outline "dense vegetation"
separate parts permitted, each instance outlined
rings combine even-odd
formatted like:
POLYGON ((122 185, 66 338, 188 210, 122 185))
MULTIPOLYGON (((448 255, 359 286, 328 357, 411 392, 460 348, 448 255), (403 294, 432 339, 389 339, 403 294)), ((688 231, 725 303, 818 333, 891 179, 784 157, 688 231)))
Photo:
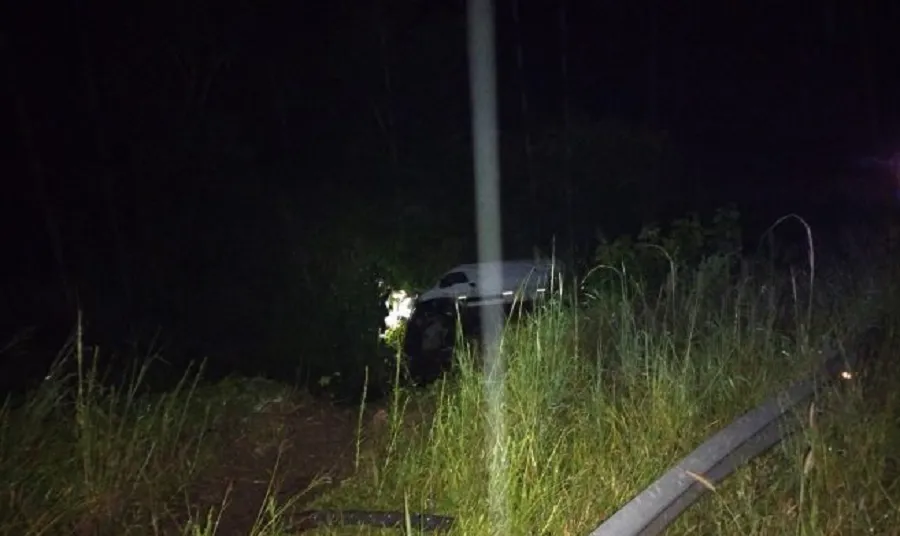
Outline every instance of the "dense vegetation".
MULTIPOLYGON (((808 261, 783 270, 736 255, 734 213, 725 211, 711 227, 689 217, 663 231, 648 227, 638 239, 621 238, 599 247, 597 268, 582 282, 579 301, 560 297, 506 327, 502 348, 508 371, 502 384, 485 383, 475 351, 461 343, 454 372, 422 391, 397 383, 370 426, 371 409, 360 405, 356 447, 346 480, 316 500, 317 507, 434 511, 457 516, 457 534, 487 534, 496 522, 508 533, 584 534, 710 434, 820 363, 825 347, 857 351, 855 337, 875 322, 885 335, 862 350, 886 358, 895 338, 896 270, 885 250, 854 251, 852 263, 808 261), (499 394, 499 414, 488 411, 487 401, 499 394)), ((198 476, 228 462, 232 441, 248 440, 257 451, 275 448, 278 453, 268 475, 258 475, 275 490, 285 469, 278 465, 287 432, 281 427, 249 429, 248 420, 271 405, 303 405, 304 395, 284 385, 248 380, 202 381, 199 369, 185 376, 174 390, 155 394, 140 390, 147 372, 162 364, 146 362, 123 388, 104 381, 78 333, 46 380, 19 404, 7 404, 0 415, 0 477, 9 484, 0 511, 3 534, 42 534, 74 529, 76 534, 215 534, 222 509, 236 508, 222 488, 219 502, 197 502, 198 476)), ((886 533, 897 525, 896 451, 898 398, 893 387, 897 371, 876 358, 876 368, 861 372, 837 391, 821 393, 812 409, 797 412, 803 432, 736 474, 675 524, 672 533, 886 533)), ((306 490, 295 490, 293 497, 269 493, 256 518, 254 534, 287 534, 294 504, 306 501, 306 490)))

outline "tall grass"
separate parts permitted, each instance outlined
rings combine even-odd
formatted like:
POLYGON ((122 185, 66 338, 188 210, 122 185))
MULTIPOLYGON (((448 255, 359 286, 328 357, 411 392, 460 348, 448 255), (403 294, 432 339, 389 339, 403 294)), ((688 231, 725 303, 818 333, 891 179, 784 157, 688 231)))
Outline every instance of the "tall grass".
MULTIPOLYGON (((602 282, 578 304, 555 299, 508 323, 500 345, 506 364, 502 474, 490 475, 490 452, 484 377, 477 350, 461 345, 455 371, 424 391, 395 388, 383 414, 383 426, 366 430, 361 412, 353 478, 315 501, 321 508, 406 510, 456 515, 455 534, 491 533, 490 492, 507 494, 510 534, 585 534, 707 437, 820 363, 822 347, 840 348, 896 303, 891 268, 863 262, 855 272, 818 270, 811 289, 809 272, 794 271, 779 279, 744 266, 738 277, 728 259, 712 258, 697 269, 674 270, 659 289, 610 266, 599 270, 602 282)), ((139 389, 147 368, 138 368, 126 386, 112 387, 104 382, 77 338, 65 348, 49 378, 19 404, 5 403, 0 412, 0 533, 21 535, 66 534, 215 534, 230 490, 221 489, 222 505, 194 505, 189 491, 201 469, 230 461, 220 458, 222 438, 216 434, 228 412, 253 412, 253 403, 239 403, 247 389, 228 382, 201 387, 197 370, 169 393, 151 395, 139 389)), ((880 367, 817 397, 814 406, 797 412, 802 431, 720 484, 672 526, 670 534, 899 534, 900 397, 894 388, 898 373, 889 362, 898 327, 895 321, 882 325, 884 336, 865 350, 885 357, 880 367)), ((289 524, 288 505, 270 496, 263 505, 253 535, 281 535, 289 524)), ((366 534, 369 529, 321 528, 319 534, 366 534)))
MULTIPOLYGON (((507 369, 505 405, 507 472, 500 476, 509 501, 511 534, 585 534, 707 437, 822 361, 822 347, 847 341, 892 300, 886 293, 877 300, 867 290, 876 279, 888 292, 889 280, 872 271, 849 278, 824 273, 818 289, 800 289, 810 280, 797 274, 781 279, 755 279, 747 272, 735 283, 724 261, 714 261, 670 278, 662 290, 654 293, 620 273, 587 303, 575 308, 557 301, 507 326, 502 343, 507 369)), ((899 491, 893 484, 898 434, 897 396, 888 386, 894 373, 888 369, 877 376, 882 385, 855 383, 819 397, 812 414, 798 413, 804 431, 728 479, 672 526, 671 533, 746 534, 887 534, 900 528, 899 491), (872 392, 882 394, 878 405, 871 404, 872 392)), ((397 393, 404 403, 394 405, 412 419, 394 418, 392 428, 366 453, 358 475, 320 503, 330 507, 370 507, 432 511, 458 515, 457 534, 490 534, 488 470, 483 379, 475 352, 464 348, 458 354, 457 373, 433 386, 427 394, 397 393)), ((889 352, 894 327, 889 325, 889 338, 869 352, 889 352)))
POLYGON ((170 393, 152 396, 139 393, 150 359, 133 371, 130 381, 120 387, 112 387, 101 380, 95 355, 85 355, 79 334, 63 349, 44 382, 15 406, 9 399, 0 410, 0 479, 5 484, 0 496, 0 533, 29 535, 46 534, 69 534, 146 533, 146 528, 162 522, 172 497, 183 491, 196 471, 208 417, 206 407, 192 400, 200 371, 185 376, 170 393))
POLYGON ((249 520, 254 534, 277 534, 285 512, 296 500, 275 502, 275 488, 282 473, 278 466, 285 437, 284 425, 277 419, 268 419, 270 406, 276 414, 301 399, 293 387, 262 380, 229 378, 213 384, 202 384, 202 366, 189 370, 171 390, 159 394, 148 390, 145 379, 151 366, 158 366, 156 356, 135 359, 136 365, 122 382, 100 370, 97 352, 88 353, 79 331, 62 350, 42 383, 22 399, 7 399, 0 411, 0 535, 60 535, 95 536, 135 534, 209 536, 221 534, 223 514, 233 500, 233 483, 211 490, 203 489, 210 473, 227 475, 235 482, 244 475, 234 473, 234 467, 248 460, 235 460, 234 455, 246 455, 245 443, 250 443, 250 458, 278 450, 273 467, 265 467, 252 479, 267 484, 262 504, 249 505, 257 512, 255 522, 249 520))

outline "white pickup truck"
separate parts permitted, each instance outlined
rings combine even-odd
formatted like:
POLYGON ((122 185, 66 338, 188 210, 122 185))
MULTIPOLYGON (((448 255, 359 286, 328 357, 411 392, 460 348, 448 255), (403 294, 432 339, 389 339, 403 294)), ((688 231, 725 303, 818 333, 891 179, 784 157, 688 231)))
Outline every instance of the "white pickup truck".
POLYGON ((481 306, 500 303, 510 305, 517 299, 530 301, 538 298, 551 287, 553 274, 559 272, 559 266, 550 261, 513 260, 460 265, 445 273, 433 287, 420 295, 417 304, 437 299, 450 299, 464 302, 465 306, 481 306), (480 271, 482 267, 495 270, 499 268, 500 285, 495 288, 490 288, 480 280, 480 271))
POLYGON ((489 305, 502 305, 506 313, 520 304, 526 309, 544 297, 558 286, 559 274, 564 273, 559 263, 554 261, 508 260, 485 263, 462 264, 444 273, 433 287, 420 294, 416 301, 408 323, 404 348, 410 373, 415 381, 427 382, 435 378, 452 364, 453 352, 456 336, 457 319, 465 335, 474 335, 479 331, 479 309, 489 305), (499 271, 500 281, 493 288, 480 279, 482 266, 499 271))

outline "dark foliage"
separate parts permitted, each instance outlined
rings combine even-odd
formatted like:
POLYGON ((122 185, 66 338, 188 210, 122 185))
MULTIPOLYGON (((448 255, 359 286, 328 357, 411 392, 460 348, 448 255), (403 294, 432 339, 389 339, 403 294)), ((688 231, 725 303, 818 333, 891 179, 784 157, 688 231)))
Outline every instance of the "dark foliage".
MULTIPOLYGON (((157 383, 175 382, 189 362, 206 358, 209 375, 260 374, 318 385, 322 377, 346 392, 357 392, 366 376, 374 386, 389 381, 394 361, 377 338, 382 312, 380 280, 393 287, 420 289, 450 265, 473 259, 475 248, 464 12, 462 2, 338 2, 268 4, 191 2, 71 3, 54 9, 52 18, 24 2, 12 9, 3 37, 5 123, 17 128, 4 174, 10 178, 3 195, 4 258, 0 336, 4 342, 33 326, 31 338, 0 354, 0 374, 9 389, 41 376, 81 310, 88 340, 120 370, 137 357, 160 353, 170 366, 157 383)), ((598 101, 595 68, 585 63, 601 41, 580 52, 574 46, 598 31, 575 25, 578 16, 612 26, 646 19, 642 10, 602 15, 582 6, 570 13, 572 35, 557 32, 526 51, 530 69, 514 60, 521 41, 534 44, 550 13, 524 12, 521 29, 509 20, 510 4, 498 6, 504 244, 510 257, 554 252, 576 267, 593 262, 598 228, 608 237, 635 232, 647 221, 668 221, 690 209, 709 209, 730 200, 747 201, 744 190, 723 188, 731 168, 687 168, 684 157, 697 154, 697 146, 663 131, 683 124, 686 102, 668 103, 663 85, 627 98, 624 84, 598 101)), ((616 71, 614 57, 606 67, 622 81, 635 75, 616 71)), ((649 45, 629 42, 640 59, 649 45)), ((772 219, 752 213, 765 225, 772 219)))

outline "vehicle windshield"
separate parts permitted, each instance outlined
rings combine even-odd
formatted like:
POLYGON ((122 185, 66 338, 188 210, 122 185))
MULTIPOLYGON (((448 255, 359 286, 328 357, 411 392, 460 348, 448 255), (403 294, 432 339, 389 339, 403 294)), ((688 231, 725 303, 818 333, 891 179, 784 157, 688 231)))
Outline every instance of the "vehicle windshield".
POLYGON ((467 276, 462 272, 450 272, 441 279, 438 284, 439 288, 446 288, 457 284, 466 283, 469 281, 467 276))

